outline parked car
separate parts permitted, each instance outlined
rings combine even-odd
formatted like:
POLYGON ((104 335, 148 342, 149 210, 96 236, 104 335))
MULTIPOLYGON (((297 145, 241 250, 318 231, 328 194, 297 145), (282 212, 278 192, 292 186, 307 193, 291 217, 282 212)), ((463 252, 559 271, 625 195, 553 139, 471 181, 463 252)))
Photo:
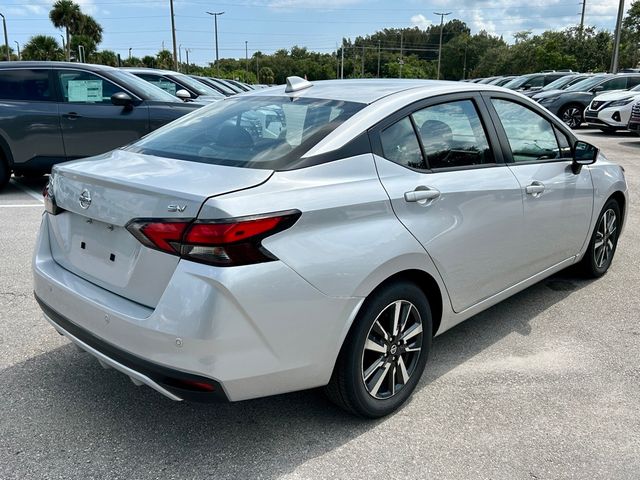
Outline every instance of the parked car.
POLYGON ((476 83, 480 84, 490 84, 494 81, 499 79, 503 77, 500 76, 493 76, 482 79, 476 83))
POLYGON ((210 82, 216 85, 220 89, 225 91, 225 92, 230 94, 229 96, 237 94, 242 92, 242 90, 235 86, 233 86, 220 79, 216 78, 208 77, 204 77, 210 82))
POLYGON ((211 103, 223 99, 224 95, 218 91, 194 79, 187 75, 167 70, 163 70, 146 68, 125 68, 123 69, 150 83, 185 101, 194 102, 205 104, 211 103))
POLYGON ((628 89, 640 84, 640 74, 628 74, 607 74, 595 75, 577 83, 560 92, 549 92, 535 96, 535 100, 562 119, 569 127, 574 128, 581 126, 584 120, 584 111, 595 96, 607 91, 628 89))
POLYGON ((488 83, 491 85, 499 86, 503 86, 507 83, 517 77, 515 76, 506 76, 502 77, 499 77, 488 83))
POLYGON ((640 100, 640 85, 636 85, 635 87, 629 90, 621 90, 609 92, 595 97, 584 112, 584 120, 590 126, 598 128, 604 132, 611 133, 621 129, 626 129, 630 120, 632 108, 633 104, 640 100))
POLYGON ((126 144, 175 119, 196 109, 197 105, 185 105, 174 97, 128 73, 111 67, 59 62, 22 62, 0 62, 0 189, 9 181, 11 174, 35 176, 48 173, 52 165, 69 160, 103 153, 126 144))
POLYGON ((45 193, 46 210, 35 249, 34 268, 35 295, 48 321, 63 335, 108 365, 174 400, 235 401, 323 386, 332 400, 347 410, 366 417, 380 417, 400 407, 418 384, 429 354, 432 337, 567 266, 576 265, 589 277, 602 277, 611 265, 627 211, 627 188, 622 169, 577 137, 557 118, 528 98, 498 87, 458 82, 402 80, 335 80, 312 83, 295 76, 282 86, 227 98, 163 128, 126 147, 94 159, 56 166, 45 193))
POLYGON ((636 102, 633 106, 628 126, 627 127, 630 131, 634 132, 636 135, 640 135, 640 102, 636 102))
POLYGON ((528 74, 517 77, 502 86, 506 88, 517 91, 527 91, 535 89, 539 89, 561 77, 571 74, 573 72, 558 71, 553 72, 544 72, 528 74))
POLYGON ((229 89, 228 89, 213 81, 207 77, 198 76, 194 75, 189 75, 194 79, 216 90, 224 96, 226 97, 231 96, 237 94, 229 89))
POLYGON ((531 98, 536 99, 539 94, 550 92, 558 92, 566 89, 572 85, 592 76, 591 74, 570 74, 559 78, 541 88, 522 92, 525 95, 531 98))

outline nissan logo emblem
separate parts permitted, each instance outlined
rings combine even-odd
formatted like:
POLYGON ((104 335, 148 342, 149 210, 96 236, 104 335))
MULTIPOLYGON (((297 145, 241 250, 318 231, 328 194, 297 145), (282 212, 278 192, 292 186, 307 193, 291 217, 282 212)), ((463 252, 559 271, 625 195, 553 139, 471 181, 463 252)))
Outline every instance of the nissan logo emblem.
POLYGON ((82 209, 88 209, 91 204, 91 197, 90 192, 86 189, 84 189, 80 195, 79 198, 79 203, 82 209))

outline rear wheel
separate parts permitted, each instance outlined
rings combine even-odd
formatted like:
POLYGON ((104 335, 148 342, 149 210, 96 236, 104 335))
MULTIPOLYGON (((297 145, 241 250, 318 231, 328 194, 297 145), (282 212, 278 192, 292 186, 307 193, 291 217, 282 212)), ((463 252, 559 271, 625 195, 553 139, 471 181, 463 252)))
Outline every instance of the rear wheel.
POLYGON ((599 127, 599 128, 603 133, 610 134, 616 133, 618 129, 614 127, 599 127))
POLYGON ((601 212, 587 250, 579 265, 580 269, 585 276, 591 278, 598 278, 605 274, 611 265, 617 246, 618 239, 621 223, 621 214, 619 205, 616 200, 610 199, 605 205, 601 212))
POLYGON ((558 115, 563 122, 568 126, 573 129, 578 128, 582 124, 583 118, 584 107, 580 105, 576 104, 571 104, 561 108, 558 115))
POLYGON ((401 281, 380 288, 366 300, 346 340, 338 359, 330 383, 324 390, 332 401, 349 412, 365 417, 376 418, 392 413, 407 400, 415 388, 424 370, 431 344, 432 334, 432 320, 429 304, 423 292, 413 283, 401 281))

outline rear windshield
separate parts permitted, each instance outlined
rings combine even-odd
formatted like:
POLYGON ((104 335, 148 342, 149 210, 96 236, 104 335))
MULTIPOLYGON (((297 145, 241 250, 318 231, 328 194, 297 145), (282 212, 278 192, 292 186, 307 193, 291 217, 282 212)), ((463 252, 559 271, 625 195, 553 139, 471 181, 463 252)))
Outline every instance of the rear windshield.
POLYGON ((212 164, 263 169, 287 169, 294 168, 300 157, 346 120, 363 108, 366 104, 322 99, 251 96, 229 98, 201 109, 154 132, 126 148, 134 152, 171 158, 212 164))

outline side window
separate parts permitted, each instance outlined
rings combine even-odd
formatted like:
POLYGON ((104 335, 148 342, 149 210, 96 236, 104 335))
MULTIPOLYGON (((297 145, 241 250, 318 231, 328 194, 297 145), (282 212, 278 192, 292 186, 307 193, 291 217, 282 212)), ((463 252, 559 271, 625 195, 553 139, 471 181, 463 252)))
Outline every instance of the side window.
POLYGON ((62 94, 63 102, 74 103, 111 104, 111 96, 116 93, 121 92, 121 88, 108 81, 89 72, 66 70, 57 72, 59 82, 62 94))
POLYGON ((606 91, 617 90, 626 88, 627 81, 627 77, 618 77, 620 78, 615 78, 605 82, 600 85, 603 87, 601 91, 606 91))
POLYGON ((640 84, 640 76, 630 76, 632 77, 628 77, 628 80, 626 88, 631 89, 629 88, 633 88, 640 84))
POLYGON ((495 162, 484 130, 481 121, 474 104, 471 100, 463 100, 431 106, 414 113, 413 118, 418 129, 429 168, 444 168, 468 166, 495 162))
POLYGON ((381 133, 381 140, 383 153, 386 158, 397 163, 411 168, 426 169, 426 165, 422 156, 421 150, 413 126, 409 117, 406 117, 387 128, 381 133))
POLYGON ((49 78, 49 72, 46 70, 40 70, 21 69, 17 70, 2 70, 0 74, 0 99, 5 100, 32 101, 52 101, 52 95, 49 78))
POLYGON ((532 87, 530 88, 537 87, 542 87, 544 83, 544 76, 535 76, 528 80, 523 86, 526 87, 532 87))
POLYGON ((514 162, 524 162, 560 158, 560 148, 552 124, 541 115, 517 103, 507 100, 493 98, 492 103, 504 128, 511 149, 514 162))
POLYGON ((137 74, 137 76, 150 83, 175 96, 177 90, 182 89, 179 85, 170 80, 160 76, 145 74, 137 74))
POLYGON ((554 81, 562 77, 562 75, 548 75, 544 77, 544 84, 545 86, 554 81))

